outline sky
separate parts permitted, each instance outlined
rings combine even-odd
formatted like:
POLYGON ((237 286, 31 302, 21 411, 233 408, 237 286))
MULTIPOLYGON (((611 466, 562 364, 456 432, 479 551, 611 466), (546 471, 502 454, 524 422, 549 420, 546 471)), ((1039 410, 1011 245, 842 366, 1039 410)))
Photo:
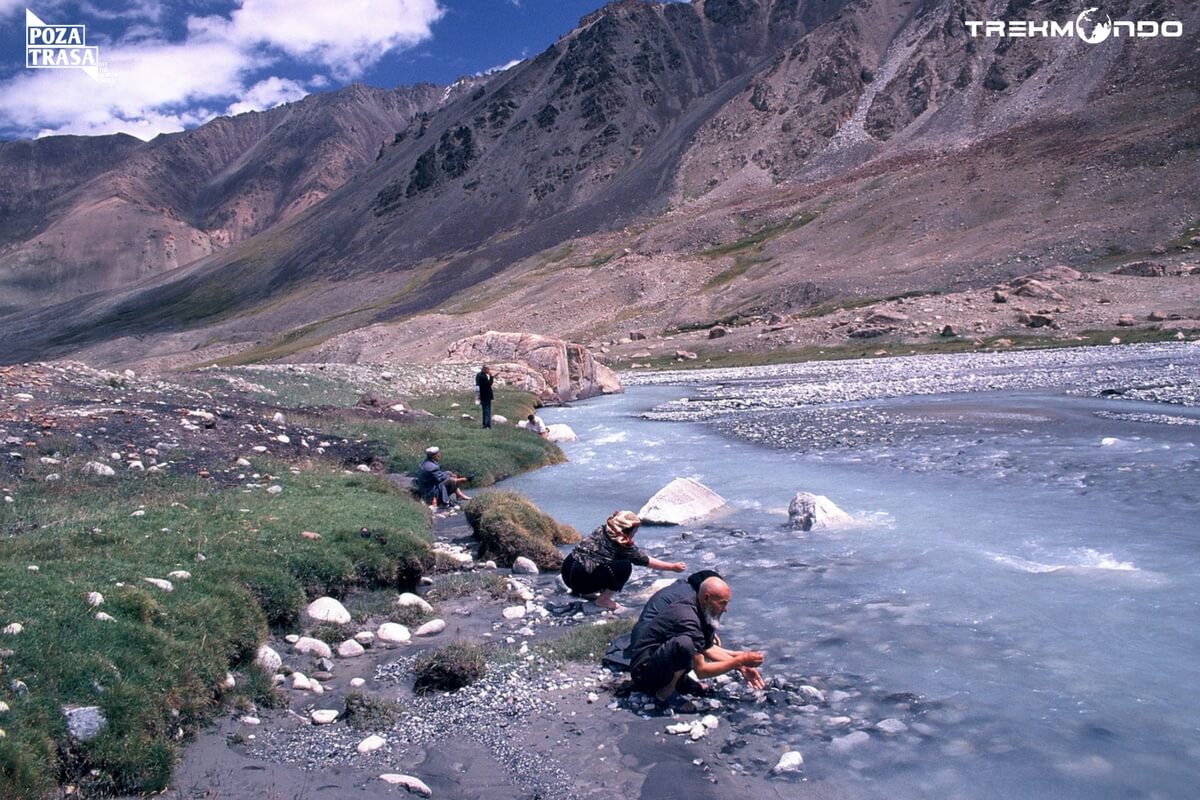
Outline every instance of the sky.
POLYGON ((217 116, 270 108, 315 92, 331 91, 355 81, 386 88, 421 82, 449 84, 459 77, 504 67, 537 54, 575 26, 581 17, 605 4, 602 0, 0 0, 0 141, 59 134, 104 134, 123 132, 148 140, 161 133, 193 128, 217 116), (85 25, 86 45, 98 47, 99 68, 95 77, 80 69, 32 69, 26 67, 26 8, 47 25, 85 25))

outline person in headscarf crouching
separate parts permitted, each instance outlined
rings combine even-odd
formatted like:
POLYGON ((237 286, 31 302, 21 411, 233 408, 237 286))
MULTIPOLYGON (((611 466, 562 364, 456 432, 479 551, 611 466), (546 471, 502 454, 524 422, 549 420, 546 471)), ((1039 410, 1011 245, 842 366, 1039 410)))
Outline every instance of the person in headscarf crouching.
POLYGON ((614 513, 588 537, 579 543, 563 562, 561 573, 563 580, 573 593, 586 596, 598 594, 594 602, 602 608, 618 612, 622 607, 613 599, 613 595, 622 589, 630 576, 634 565, 665 571, 682 572, 687 568, 683 562, 666 562, 649 556, 634 544, 634 537, 641 524, 640 518, 631 511, 619 511, 614 513))

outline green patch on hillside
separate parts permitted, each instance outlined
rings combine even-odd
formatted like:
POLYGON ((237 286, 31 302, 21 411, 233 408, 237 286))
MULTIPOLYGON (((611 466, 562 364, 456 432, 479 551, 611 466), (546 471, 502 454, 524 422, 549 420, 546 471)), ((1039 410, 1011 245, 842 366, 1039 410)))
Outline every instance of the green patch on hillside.
POLYGON ((760 252, 763 245, 774 239, 796 230, 812 222, 818 215, 814 212, 805 211, 791 216, 778 223, 766 225, 736 241, 720 245, 701 251, 696 255, 706 258, 717 258, 751 251, 760 252))
POLYGON ((64 477, 49 482, 33 464, 0 512, 0 623, 22 625, 20 632, 3 636, 0 697, 11 709, 0 720, 0 797, 22 800, 49 796, 57 783, 75 783, 82 796, 153 793, 166 789, 183 738, 233 703, 276 703, 273 690, 251 663, 269 625, 292 624, 306 599, 321 594, 342 595, 354 587, 402 589, 412 586, 430 563, 426 510, 381 478, 316 468, 291 475, 285 466, 262 460, 253 469, 279 475, 250 490, 223 489, 209 481, 163 473, 127 473, 106 479, 81 476, 82 463, 54 466, 64 477), (68 735, 63 706, 98 706, 108 723, 96 738, 82 744, 68 735), (222 686, 229 671, 242 675, 233 690, 222 686), (171 591, 147 582, 145 578, 171 581, 171 591), (102 604, 89 606, 88 593, 103 594, 102 604), (300 536, 304 530, 321 533, 319 541, 300 536), (283 487, 278 495, 266 492, 268 482, 283 487), (376 536, 360 537, 361 527, 372 529, 376 536))
POLYGON ((759 264, 770 263, 773 259, 760 255, 743 253, 735 256, 733 266, 719 273, 708 280, 704 285, 704 289, 712 289, 729 283, 746 273, 752 267, 759 264))

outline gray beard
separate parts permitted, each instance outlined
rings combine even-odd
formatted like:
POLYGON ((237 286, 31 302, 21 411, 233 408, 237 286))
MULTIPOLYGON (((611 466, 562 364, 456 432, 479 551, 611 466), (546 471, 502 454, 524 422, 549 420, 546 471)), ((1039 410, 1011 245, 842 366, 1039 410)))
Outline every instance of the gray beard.
POLYGON ((706 623, 714 630, 719 630, 721 627, 721 615, 716 615, 706 610, 703 614, 706 623))

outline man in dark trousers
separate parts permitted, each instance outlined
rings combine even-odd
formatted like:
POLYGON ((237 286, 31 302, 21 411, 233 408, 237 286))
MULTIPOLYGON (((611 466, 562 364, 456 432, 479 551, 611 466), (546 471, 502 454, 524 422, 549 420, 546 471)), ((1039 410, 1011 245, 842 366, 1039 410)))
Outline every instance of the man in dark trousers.
POLYGON ((490 428, 492 420, 491 405, 494 398, 493 387, 494 379, 490 366, 484 364, 475 379, 477 398, 481 406, 482 412, 482 427, 486 429, 490 428))
POLYGON ((691 669, 702 680, 738 669, 753 688, 762 688, 763 680, 757 669, 763 662, 763 653, 754 651, 727 651, 716 643, 716 631, 731 599, 731 591, 727 583, 719 577, 709 577, 701 583, 698 591, 693 596, 680 598, 658 612, 641 633, 632 648, 631 671, 635 689, 654 696, 660 705, 685 712, 689 701, 677 691, 680 679, 691 669))

